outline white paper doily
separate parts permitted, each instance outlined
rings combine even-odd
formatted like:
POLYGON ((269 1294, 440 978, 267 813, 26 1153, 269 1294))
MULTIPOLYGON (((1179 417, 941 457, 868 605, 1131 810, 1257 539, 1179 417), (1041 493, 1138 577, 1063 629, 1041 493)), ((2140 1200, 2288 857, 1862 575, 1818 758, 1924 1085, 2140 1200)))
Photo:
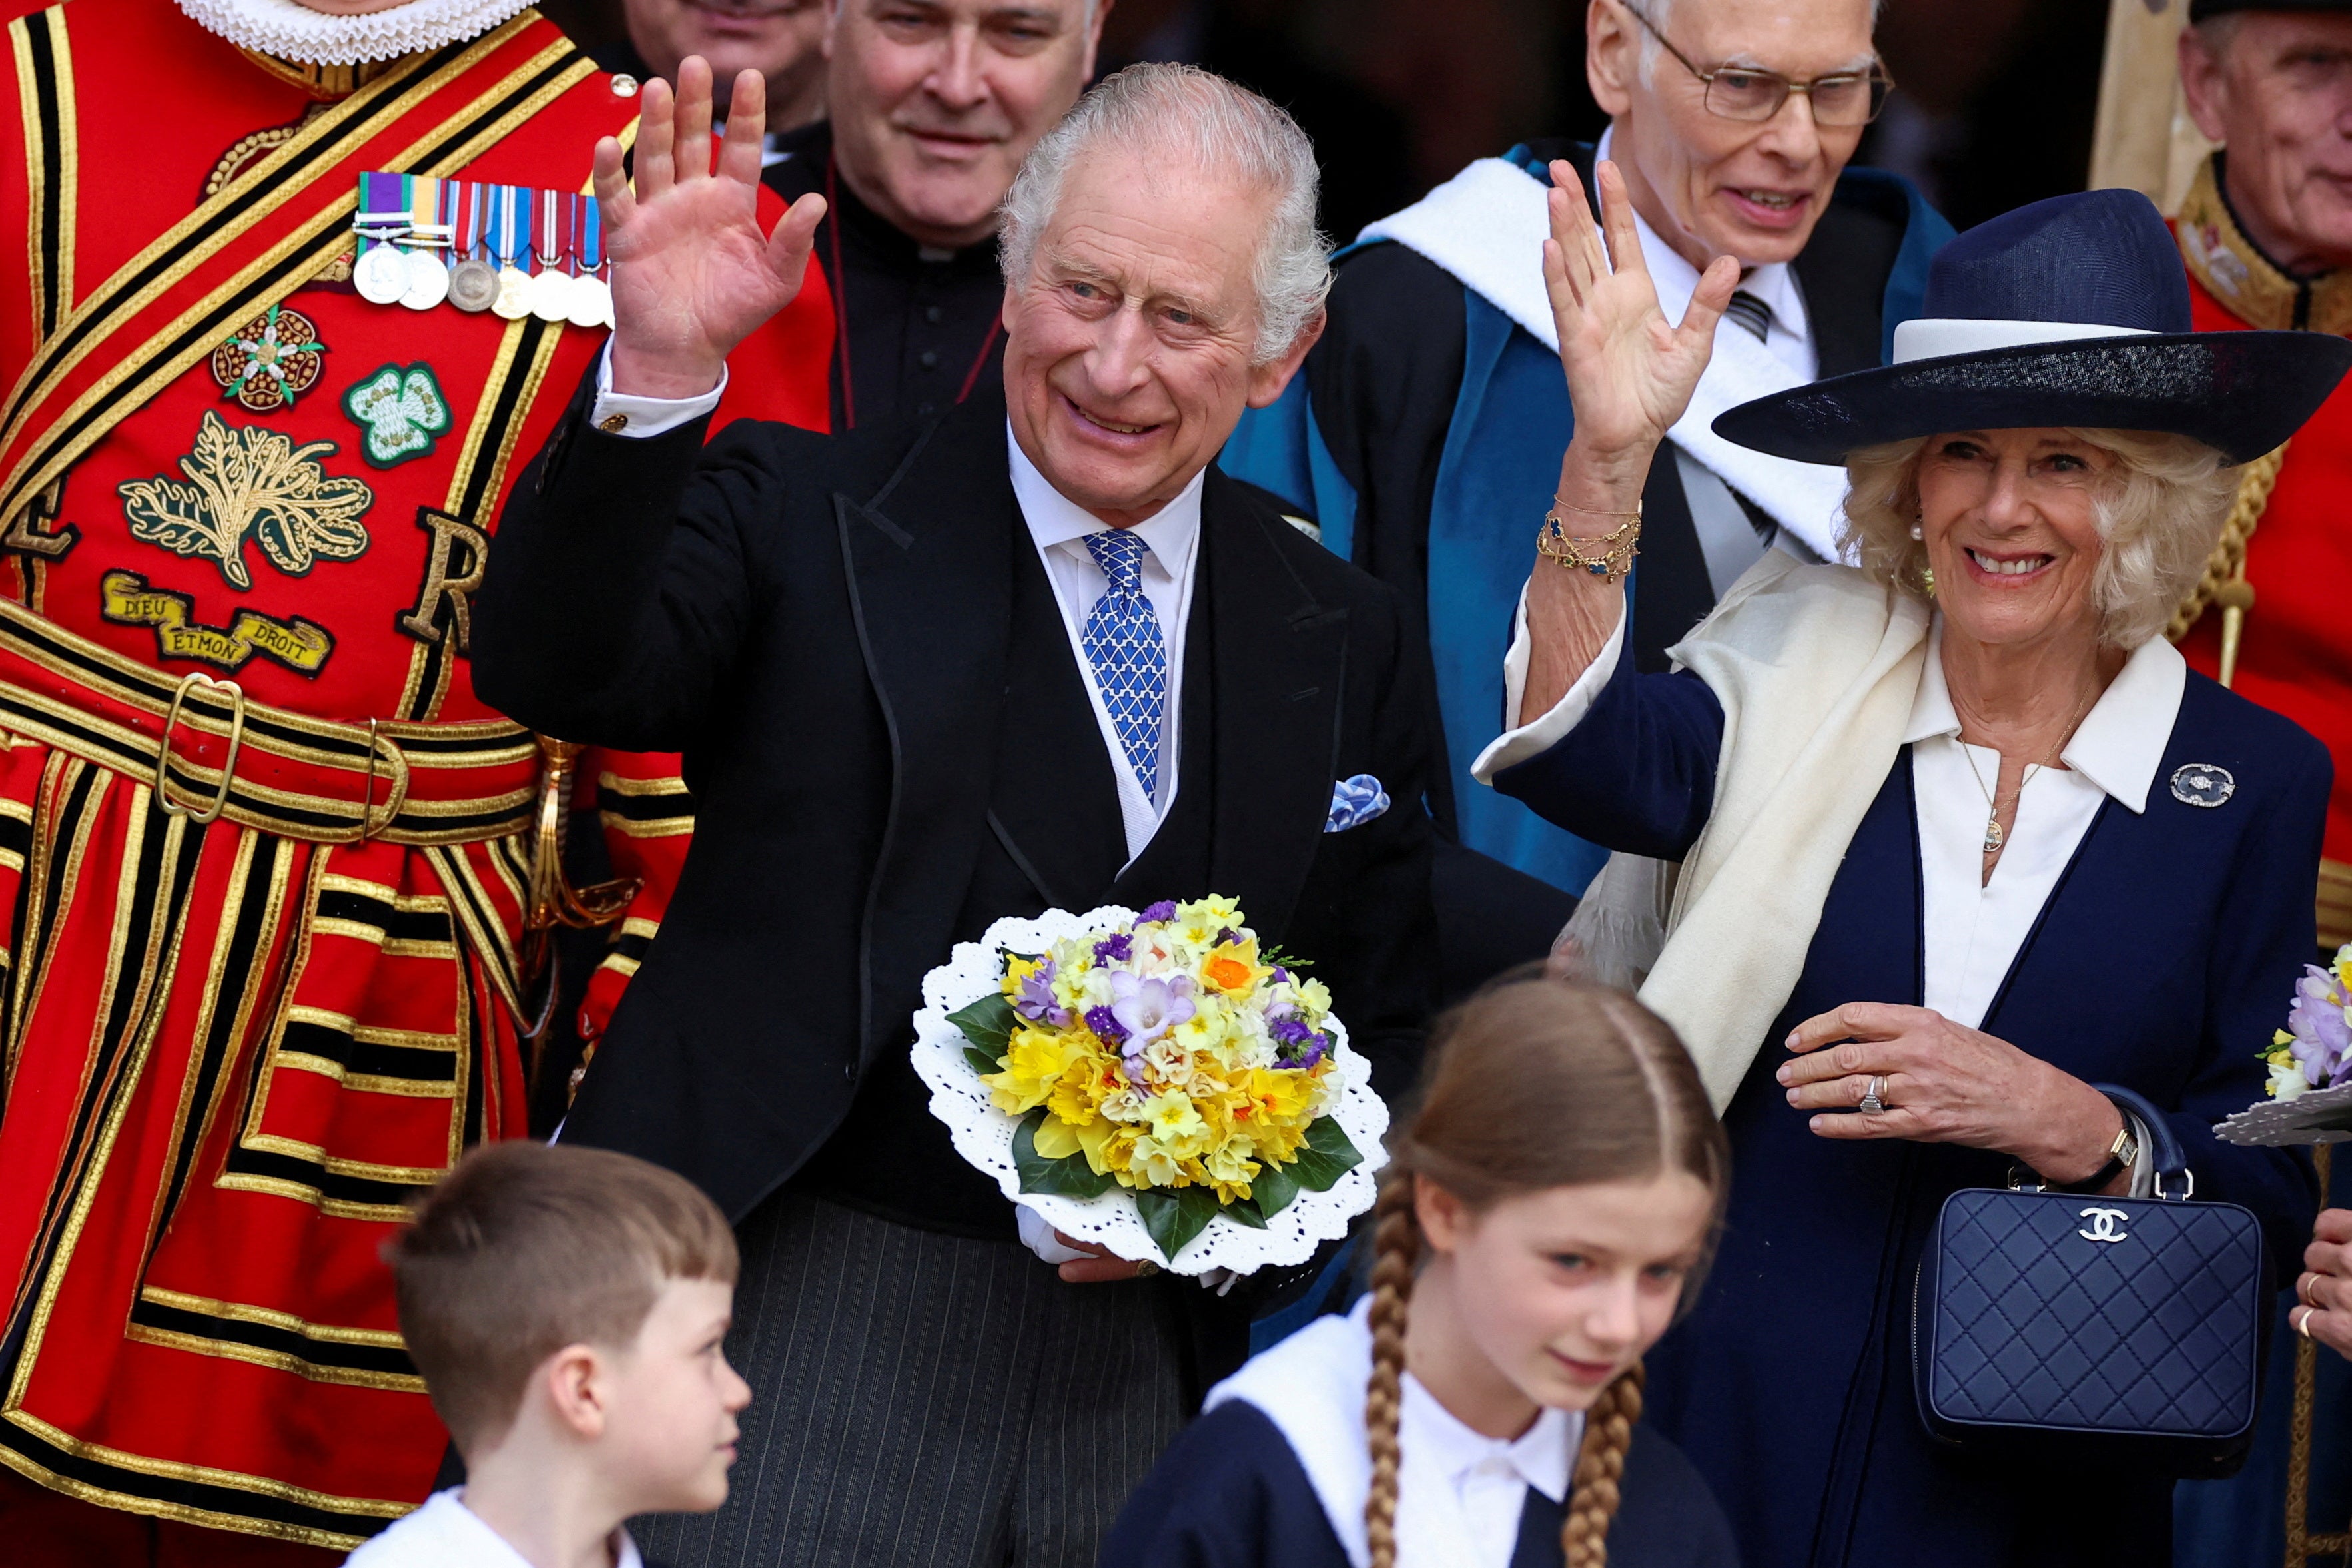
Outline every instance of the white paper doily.
POLYGON ((2216 1124, 2216 1133, 2222 1141, 2242 1145, 2283 1147, 2331 1143, 2352 1139, 2352 1079, 2288 1100, 2263 1101, 2216 1124))
POLYGON ((1051 910, 1036 920, 1000 919, 978 943, 958 943, 947 963, 928 973, 923 984, 924 1007, 916 1015, 912 1064, 930 1091, 929 1110, 949 1128, 957 1152, 997 1183, 1008 1199, 1036 1213, 1068 1236, 1104 1246, 1120 1258, 1160 1263, 1173 1272, 1195 1276, 1221 1267, 1239 1274, 1306 1261, 1321 1242, 1344 1237, 1353 1218, 1372 1207, 1377 1196, 1376 1173, 1384 1165, 1389 1109, 1369 1087, 1369 1064, 1349 1046, 1344 1026, 1336 1016, 1326 1019, 1340 1089, 1328 1111, 1363 1158, 1326 1193, 1301 1188, 1293 1202, 1258 1230, 1219 1213, 1172 1260, 1164 1258, 1142 1222, 1130 1191, 1118 1186, 1096 1199, 1022 1192, 1011 1149, 1018 1121, 996 1110, 963 1052, 969 1041, 947 1016, 998 989, 1000 950, 1040 953, 1054 941, 1131 923, 1134 912, 1108 905, 1083 915, 1051 910))

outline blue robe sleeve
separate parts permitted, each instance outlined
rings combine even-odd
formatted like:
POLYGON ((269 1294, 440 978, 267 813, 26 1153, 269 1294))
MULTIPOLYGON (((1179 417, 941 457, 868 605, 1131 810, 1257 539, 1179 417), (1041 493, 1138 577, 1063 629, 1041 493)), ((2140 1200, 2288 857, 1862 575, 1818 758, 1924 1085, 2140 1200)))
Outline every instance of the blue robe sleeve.
POLYGON ((1493 775, 1493 786, 1556 826, 1606 848, 1671 860, 1681 860, 1697 838, 1708 816, 1726 721, 1719 702, 1702 679, 1687 672, 1638 673, 1629 650, 1622 650, 1615 670, 1581 721, 1550 749, 1493 775))
POLYGON ((1278 1428, 1255 1406, 1235 1399, 1202 1416, 1177 1438, 1128 1502, 1105 1539, 1097 1560, 1102 1568, 1349 1568, 1348 1560, 1302 1468, 1278 1428))

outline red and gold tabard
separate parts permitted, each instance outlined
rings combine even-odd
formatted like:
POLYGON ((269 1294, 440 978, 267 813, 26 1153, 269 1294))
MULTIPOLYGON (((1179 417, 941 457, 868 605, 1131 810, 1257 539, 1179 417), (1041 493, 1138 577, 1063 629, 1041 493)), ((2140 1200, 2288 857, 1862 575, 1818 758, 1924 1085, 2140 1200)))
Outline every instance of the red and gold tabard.
MULTIPOLYGON (((2233 689, 2295 721, 2329 747, 2336 779, 2325 838, 2318 910, 2321 945, 2331 948, 2352 940, 2352 382, 2337 389, 2286 446, 2266 502, 2241 498, 2252 532, 2242 541, 2243 581, 2252 593, 2235 649, 2233 689)), ((2352 273, 2337 272, 2307 281, 2286 277, 2243 236, 2218 189, 2210 160, 2194 180, 2174 227, 2189 272, 2196 330, 2288 329, 2352 334, 2352 273)), ((2179 643, 2190 666, 2208 675, 2220 675, 2224 615, 2208 606, 2179 643)), ((2255 483, 2267 477, 2260 462, 2247 468, 2255 483)))
MULTIPOLYGON (((469 680, 470 605, 501 500, 594 360, 602 329, 365 302, 350 283, 358 174, 384 170, 579 192, 597 138, 634 128, 635 84, 603 74, 534 12, 443 49, 359 69, 310 70, 243 53, 158 0, 80 0, 13 21, 0 94, 0 909, 9 909, 0 989, 0 1274, 10 1289, 0 1351, 0 1465, 88 1503, 330 1548, 350 1546, 425 1497, 446 1440, 403 1348, 379 1247, 413 1197, 472 1142, 523 1131, 517 959, 541 768, 537 740, 482 705, 469 680)), ((623 873, 646 879, 598 1007, 657 920, 690 823, 674 760, 589 755, 623 873)), ((833 316, 820 284, 736 356, 730 410, 823 426, 833 316)))

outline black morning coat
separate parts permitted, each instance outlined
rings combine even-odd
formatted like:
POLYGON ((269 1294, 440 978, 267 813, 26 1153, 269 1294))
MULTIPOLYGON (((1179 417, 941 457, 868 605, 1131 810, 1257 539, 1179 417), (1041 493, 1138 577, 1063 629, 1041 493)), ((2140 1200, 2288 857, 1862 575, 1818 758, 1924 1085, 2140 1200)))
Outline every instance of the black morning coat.
MULTIPOLYGON (((629 750, 681 751, 698 806, 697 835, 659 938, 631 985, 569 1115, 564 1141, 622 1149, 688 1175, 738 1221, 827 1144, 867 1081, 853 1149, 826 1151, 882 1182, 898 1160, 934 1170, 954 1160, 906 1064, 923 975, 996 916, 1222 893, 1235 897, 1260 936, 1312 963, 1384 1095, 1412 1083, 1433 980, 1423 664, 1407 655, 1395 593, 1307 541, 1263 494, 1209 469, 1186 653, 1179 799, 1129 876, 1110 761, 1010 479, 1004 394, 993 382, 936 424, 824 435, 741 421, 704 447, 705 420, 646 439, 604 433, 587 420, 589 387, 512 493, 493 543, 475 618, 473 677, 482 697, 542 733, 629 750), (1379 818, 1340 833, 1324 831, 1335 780, 1377 776, 1396 804, 1379 818)), ((961 1204, 983 1179, 959 1164, 938 1181, 961 1204)), ((1012 1206, 990 1191, 990 1235, 1013 1238, 1012 1206)), ((1223 1345, 1200 1376, 1239 1363, 1239 1344, 1223 1345)))

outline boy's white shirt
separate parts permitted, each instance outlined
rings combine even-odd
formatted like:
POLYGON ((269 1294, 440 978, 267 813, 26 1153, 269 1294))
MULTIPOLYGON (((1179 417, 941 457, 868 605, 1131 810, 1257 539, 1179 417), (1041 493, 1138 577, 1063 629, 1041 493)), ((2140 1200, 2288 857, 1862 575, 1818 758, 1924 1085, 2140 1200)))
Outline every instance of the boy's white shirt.
MULTIPOLYGON (((533 1568, 529 1560, 460 1501, 460 1489, 451 1489, 433 1495, 424 1505, 360 1547, 347 1560, 350 1568, 533 1568)), ((616 1527, 612 1539, 614 1568, 644 1568, 642 1555, 624 1527, 616 1527)))

